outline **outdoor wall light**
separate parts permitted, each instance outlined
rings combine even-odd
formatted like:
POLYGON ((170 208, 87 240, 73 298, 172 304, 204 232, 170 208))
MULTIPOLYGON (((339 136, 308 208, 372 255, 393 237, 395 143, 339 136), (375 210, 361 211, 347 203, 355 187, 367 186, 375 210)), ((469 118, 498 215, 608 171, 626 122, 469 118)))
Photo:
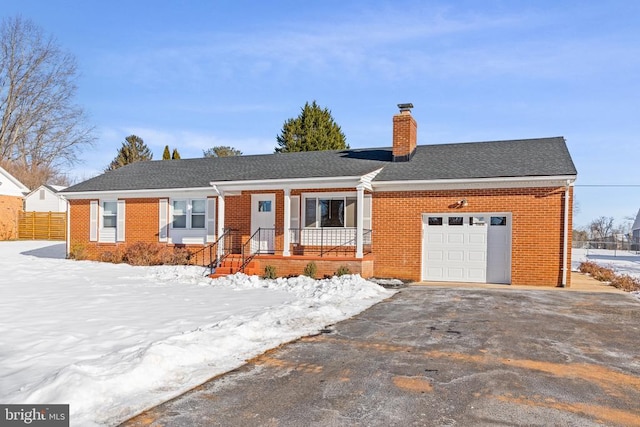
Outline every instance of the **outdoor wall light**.
POLYGON ((466 207, 468 204, 468 202, 466 198, 463 198, 457 202, 457 206, 460 208, 466 207))

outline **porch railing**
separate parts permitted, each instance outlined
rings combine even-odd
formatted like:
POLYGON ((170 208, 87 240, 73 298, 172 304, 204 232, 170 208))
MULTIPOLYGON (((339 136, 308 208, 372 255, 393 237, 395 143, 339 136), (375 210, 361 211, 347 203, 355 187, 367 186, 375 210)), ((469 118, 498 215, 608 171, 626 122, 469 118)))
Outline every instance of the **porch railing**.
MULTIPOLYGON (((320 256, 331 255, 355 255, 357 242, 357 228, 305 228, 303 229, 290 229, 290 238, 292 246, 292 252, 295 254, 316 253, 320 256)), ((363 232, 363 253, 367 254, 371 252, 371 237, 372 231, 366 228, 363 232)))
MULTIPOLYGON (((290 243, 289 252, 293 255, 338 256, 356 256, 357 228, 304 228, 302 229, 289 229, 290 243)), ((241 271, 258 254, 282 254, 284 247, 284 233, 282 228, 260 228, 242 245, 242 257, 243 261, 241 271)), ((371 246, 372 230, 366 228, 363 232, 363 254, 371 254, 371 246)))
POLYGON ((234 243, 234 239, 237 234, 237 231, 230 228, 226 228, 223 233, 216 241, 189 255, 189 260, 191 264, 198 265, 209 268, 211 273, 212 273, 215 268, 221 264, 223 260, 233 252, 234 243))

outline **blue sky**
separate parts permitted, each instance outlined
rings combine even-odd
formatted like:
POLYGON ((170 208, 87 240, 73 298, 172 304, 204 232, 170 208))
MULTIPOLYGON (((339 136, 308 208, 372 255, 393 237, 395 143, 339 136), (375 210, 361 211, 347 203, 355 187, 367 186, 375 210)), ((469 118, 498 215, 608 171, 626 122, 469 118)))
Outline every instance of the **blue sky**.
POLYGON ((2 17, 19 15, 34 21, 77 58, 80 74, 77 101, 88 111, 90 122, 96 126, 97 145, 82 155, 84 161, 69 172, 77 178, 88 178, 102 171, 113 158, 125 137, 133 133, 143 138, 159 160, 165 145, 178 149, 182 158, 201 157, 202 150, 217 145, 230 145, 248 154, 272 153, 284 120, 297 116, 305 102, 314 100, 331 110, 352 148, 390 146, 392 117, 398 103, 412 102, 418 126, 418 144, 428 144, 564 136, 579 172, 575 193, 578 207, 574 226, 585 225, 596 216, 612 216, 620 223, 640 209, 640 187, 591 187, 587 185, 639 185, 640 85, 640 2, 634 0, 598 2, 572 1, 321 1, 119 1, 3 0, 2 17))

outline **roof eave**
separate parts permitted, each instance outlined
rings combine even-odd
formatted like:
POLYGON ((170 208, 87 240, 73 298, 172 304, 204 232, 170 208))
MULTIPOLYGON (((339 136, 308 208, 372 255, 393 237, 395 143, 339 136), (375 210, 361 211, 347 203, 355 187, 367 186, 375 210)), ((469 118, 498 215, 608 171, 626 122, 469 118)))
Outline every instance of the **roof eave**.
POLYGON ((465 189, 470 188, 514 188, 537 187, 555 187, 568 185, 572 186, 576 179, 577 175, 558 175, 556 176, 535 176, 513 177, 474 178, 466 179, 449 179, 427 180, 406 180, 384 181, 373 181, 372 184, 374 191, 404 191, 427 190, 465 189))
POLYGON ((211 192, 211 187, 188 187, 186 188, 171 188, 149 189, 115 190, 96 190, 86 191, 68 192, 60 191, 58 194, 69 200, 88 199, 104 198, 109 197, 113 198, 152 197, 167 197, 168 194, 181 194, 204 193, 211 192))
POLYGON ((272 190, 289 188, 302 189, 324 189, 340 187, 354 187, 364 182, 371 182, 367 179, 367 175, 325 177, 295 178, 260 180, 228 181, 211 181, 210 185, 224 192, 252 191, 253 190, 272 190))

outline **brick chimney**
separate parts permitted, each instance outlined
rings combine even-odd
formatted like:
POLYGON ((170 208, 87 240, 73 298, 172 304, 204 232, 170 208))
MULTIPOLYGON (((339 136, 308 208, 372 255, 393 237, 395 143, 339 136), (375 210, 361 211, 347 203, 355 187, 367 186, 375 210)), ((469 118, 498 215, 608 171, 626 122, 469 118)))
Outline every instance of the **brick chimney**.
POLYGON ((412 116, 410 111, 413 106, 411 103, 398 104, 400 112, 393 117, 393 148, 392 153, 394 162, 405 162, 411 159, 415 152, 417 141, 417 123, 412 116))

